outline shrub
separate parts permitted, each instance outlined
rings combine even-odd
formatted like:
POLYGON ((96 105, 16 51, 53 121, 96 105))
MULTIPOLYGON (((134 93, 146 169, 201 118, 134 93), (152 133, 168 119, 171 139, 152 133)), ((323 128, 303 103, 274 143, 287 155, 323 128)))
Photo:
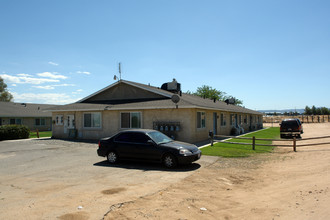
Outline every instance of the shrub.
POLYGON ((29 136, 30 131, 28 127, 24 125, 3 125, 5 126, 0 126, 0 140, 4 140, 21 139, 28 138, 29 136))
POLYGON ((235 136, 240 134, 240 132, 238 128, 234 127, 232 127, 230 133, 231 136, 235 136))

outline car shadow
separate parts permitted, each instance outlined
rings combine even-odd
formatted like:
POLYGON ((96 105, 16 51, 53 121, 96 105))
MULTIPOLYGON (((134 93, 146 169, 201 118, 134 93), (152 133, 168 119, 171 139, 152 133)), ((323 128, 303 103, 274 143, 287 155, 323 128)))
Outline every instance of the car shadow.
POLYGON ((140 162, 130 161, 122 161, 115 164, 111 164, 106 160, 100 162, 93 164, 94 166, 107 167, 111 167, 127 169, 133 169, 147 171, 161 171, 182 172, 186 172, 193 171, 198 169, 202 166, 201 165, 197 163, 193 163, 185 165, 179 165, 175 168, 167 168, 162 165, 163 164, 155 163, 140 162))

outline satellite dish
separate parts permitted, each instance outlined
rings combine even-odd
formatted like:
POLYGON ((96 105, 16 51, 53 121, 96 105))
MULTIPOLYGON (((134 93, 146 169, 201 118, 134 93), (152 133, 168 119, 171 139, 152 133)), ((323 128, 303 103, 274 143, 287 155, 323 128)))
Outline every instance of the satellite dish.
POLYGON ((172 95, 171 99, 176 105, 180 100, 180 99, 179 95, 175 94, 173 95, 172 95))

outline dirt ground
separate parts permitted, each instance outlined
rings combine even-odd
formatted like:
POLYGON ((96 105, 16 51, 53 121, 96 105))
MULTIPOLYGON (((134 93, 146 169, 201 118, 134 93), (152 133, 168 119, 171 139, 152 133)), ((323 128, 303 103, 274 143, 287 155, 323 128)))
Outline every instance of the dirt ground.
MULTIPOLYGON (((297 152, 293 152, 292 148, 277 148, 274 153, 260 155, 249 158, 219 158, 217 162, 201 169, 181 181, 155 193, 145 196, 133 201, 125 201, 112 206, 104 219, 330 219, 330 213, 329 205, 330 201, 329 190, 330 184, 330 144, 318 146, 299 147, 299 144, 311 143, 330 142, 330 138, 321 140, 300 141, 297 145, 297 152)), ((316 137, 330 135, 330 123, 323 123, 319 124, 304 124, 304 133, 301 138, 316 137)), ((292 142, 282 142, 278 144, 288 144, 292 142)))
POLYGON ((110 165, 104 158, 97 156, 96 151, 98 145, 94 142, 87 142, 51 139, 45 139, 35 139, 4 141, 0 141, 0 220, 23 219, 28 220, 43 219, 102 219, 112 205, 127 201, 134 201, 141 197, 154 193, 180 181, 198 170, 215 162, 218 158, 212 157, 203 157, 196 163, 174 169, 167 169, 160 164, 121 161, 115 165, 110 165))

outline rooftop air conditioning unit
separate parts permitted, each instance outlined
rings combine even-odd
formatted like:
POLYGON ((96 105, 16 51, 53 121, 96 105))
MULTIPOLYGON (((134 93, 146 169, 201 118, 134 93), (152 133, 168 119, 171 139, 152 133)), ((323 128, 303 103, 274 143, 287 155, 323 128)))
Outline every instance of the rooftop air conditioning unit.
POLYGON ((172 79, 174 80, 172 82, 164 83, 161 87, 161 89, 175 93, 179 93, 181 90, 181 84, 176 81, 176 79, 172 79))

